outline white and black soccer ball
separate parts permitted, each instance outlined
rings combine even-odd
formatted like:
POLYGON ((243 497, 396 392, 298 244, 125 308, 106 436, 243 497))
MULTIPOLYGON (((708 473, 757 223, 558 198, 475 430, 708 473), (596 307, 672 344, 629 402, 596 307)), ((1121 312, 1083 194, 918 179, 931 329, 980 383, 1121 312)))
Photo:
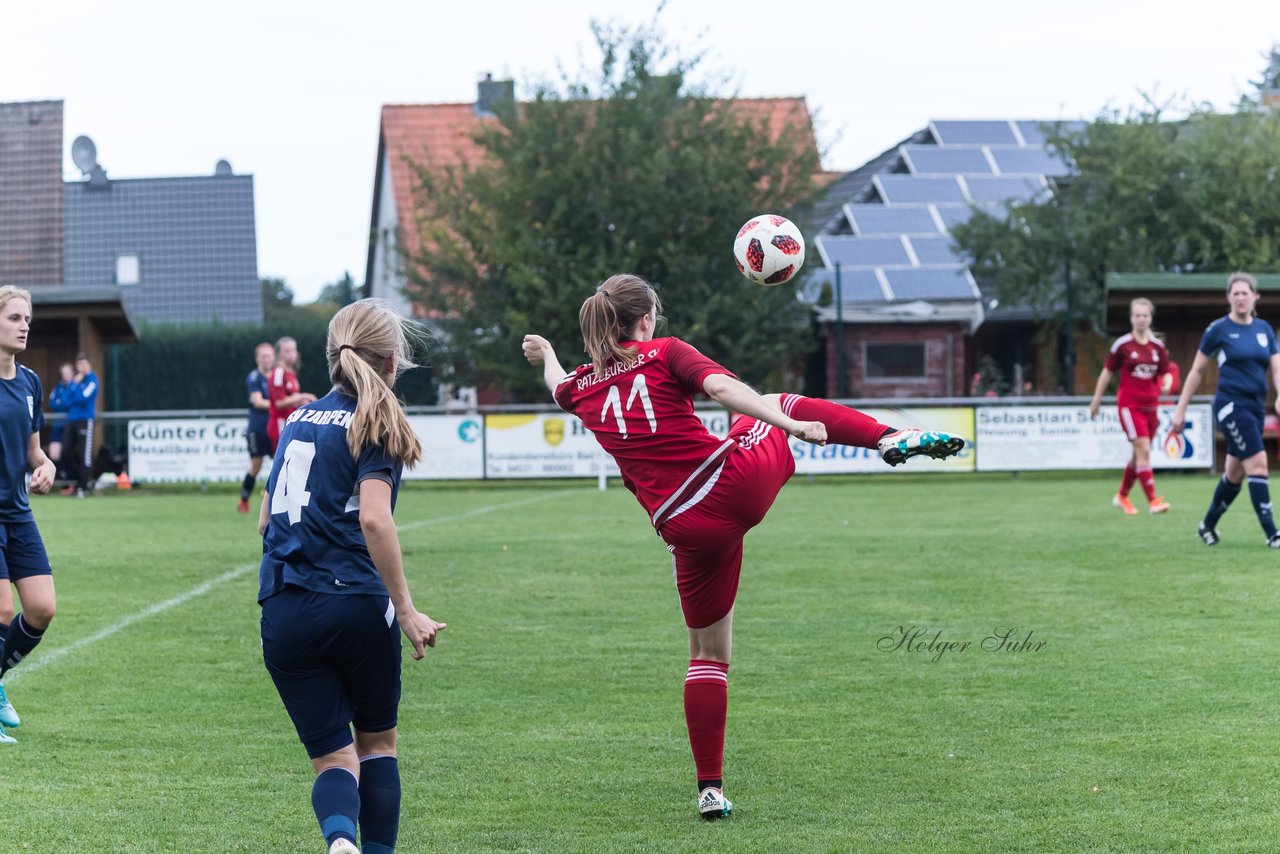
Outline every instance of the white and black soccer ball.
POLYGON ((771 214, 763 214, 750 218, 739 230, 734 245, 734 256, 739 270, 754 283, 770 286, 783 284, 791 280, 804 264, 805 246, 804 239, 798 227, 785 217, 771 214))

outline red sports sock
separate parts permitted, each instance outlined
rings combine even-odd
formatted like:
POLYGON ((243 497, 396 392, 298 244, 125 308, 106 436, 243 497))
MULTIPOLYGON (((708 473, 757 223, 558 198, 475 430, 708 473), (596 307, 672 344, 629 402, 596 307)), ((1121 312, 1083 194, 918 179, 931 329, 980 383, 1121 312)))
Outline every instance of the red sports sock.
POLYGON ((709 660, 692 659, 687 673, 684 690, 684 703, 687 726, 698 780, 722 780, 722 770, 727 709, 727 664, 709 660))
POLYGON ((1145 467, 1140 469, 1136 469, 1136 476, 1142 487, 1148 501, 1153 501, 1156 497, 1153 471, 1151 467, 1145 467))
POLYGON ((803 421, 817 421, 826 425, 829 442, 856 447, 875 449, 880 438, 892 429, 862 412, 824 400, 789 394, 781 394, 782 411, 790 417, 803 421))
POLYGON ((1123 473, 1121 486, 1119 492, 1120 496, 1127 496, 1131 490, 1137 476, 1132 461, 1125 468, 1123 473))

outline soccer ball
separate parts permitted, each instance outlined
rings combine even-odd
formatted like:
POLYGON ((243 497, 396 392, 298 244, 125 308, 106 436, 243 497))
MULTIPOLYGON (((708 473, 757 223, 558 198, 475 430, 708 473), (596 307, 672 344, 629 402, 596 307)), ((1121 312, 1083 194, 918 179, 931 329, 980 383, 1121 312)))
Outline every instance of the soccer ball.
POLYGON ((783 284, 792 279, 804 263, 805 245, 803 237, 796 225, 784 217, 770 214, 762 214, 747 221, 739 230, 734 245, 735 260, 740 272, 755 283, 769 286, 783 284))

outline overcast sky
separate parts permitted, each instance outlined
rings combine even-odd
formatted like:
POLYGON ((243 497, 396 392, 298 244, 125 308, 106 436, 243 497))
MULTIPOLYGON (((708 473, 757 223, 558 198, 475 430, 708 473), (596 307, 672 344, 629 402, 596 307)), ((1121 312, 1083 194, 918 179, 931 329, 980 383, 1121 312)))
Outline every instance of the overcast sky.
MULTIPOLYGON (((72 138, 88 133, 112 178, 210 174, 220 157, 255 178, 259 271, 286 279, 304 302, 345 271, 363 281, 380 108, 383 103, 470 102, 482 73, 513 77, 520 95, 529 80, 596 60, 589 27, 592 18, 640 23, 650 20, 657 3, 579 0, 449 2, 372 0, 360 3, 224 0, 220 3, 63 0, 57 3, 3 2, 0 101, 64 99, 67 178, 79 177, 68 155, 72 138)), ((1274 0, 1040 3, 1033 0, 865 2, 854 0, 670 0, 659 24, 685 53, 705 49, 708 68, 729 74, 742 96, 805 96, 814 114, 827 169, 852 169, 935 118, 1090 118, 1107 106, 1127 108, 1144 92, 1229 107, 1262 71, 1264 54, 1280 37, 1280 12, 1274 0)))

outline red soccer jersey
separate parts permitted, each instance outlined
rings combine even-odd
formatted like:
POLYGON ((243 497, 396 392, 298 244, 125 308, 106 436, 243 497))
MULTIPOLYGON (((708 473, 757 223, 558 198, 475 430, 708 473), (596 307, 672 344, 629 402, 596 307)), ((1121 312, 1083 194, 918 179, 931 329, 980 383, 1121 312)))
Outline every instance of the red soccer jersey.
POLYGON ((295 373, 282 367, 276 367, 271 372, 268 387, 269 408, 268 435, 273 447, 277 444, 283 427, 288 416, 299 407, 286 407, 277 406, 280 401, 300 391, 300 386, 295 373))
POLYGON ((737 446, 735 441, 713 437, 693 411, 693 394, 701 392, 704 379, 713 373, 733 374, 679 339, 672 337, 640 342, 623 342, 621 346, 637 348, 638 360, 630 367, 611 361, 603 378, 596 378, 592 364, 586 364, 567 374, 554 390, 555 402, 564 410, 578 417, 619 465, 625 486, 635 494, 656 527, 703 487, 737 446))
POLYGON ((1169 371, 1170 362, 1165 344, 1152 336, 1143 344, 1138 343, 1130 333, 1117 339, 1113 344, 1104 366, 1108 370, 1119 375, 1118 406, 1141 409, 1155 409, 1158 403, 1160 377, 1169 371))

